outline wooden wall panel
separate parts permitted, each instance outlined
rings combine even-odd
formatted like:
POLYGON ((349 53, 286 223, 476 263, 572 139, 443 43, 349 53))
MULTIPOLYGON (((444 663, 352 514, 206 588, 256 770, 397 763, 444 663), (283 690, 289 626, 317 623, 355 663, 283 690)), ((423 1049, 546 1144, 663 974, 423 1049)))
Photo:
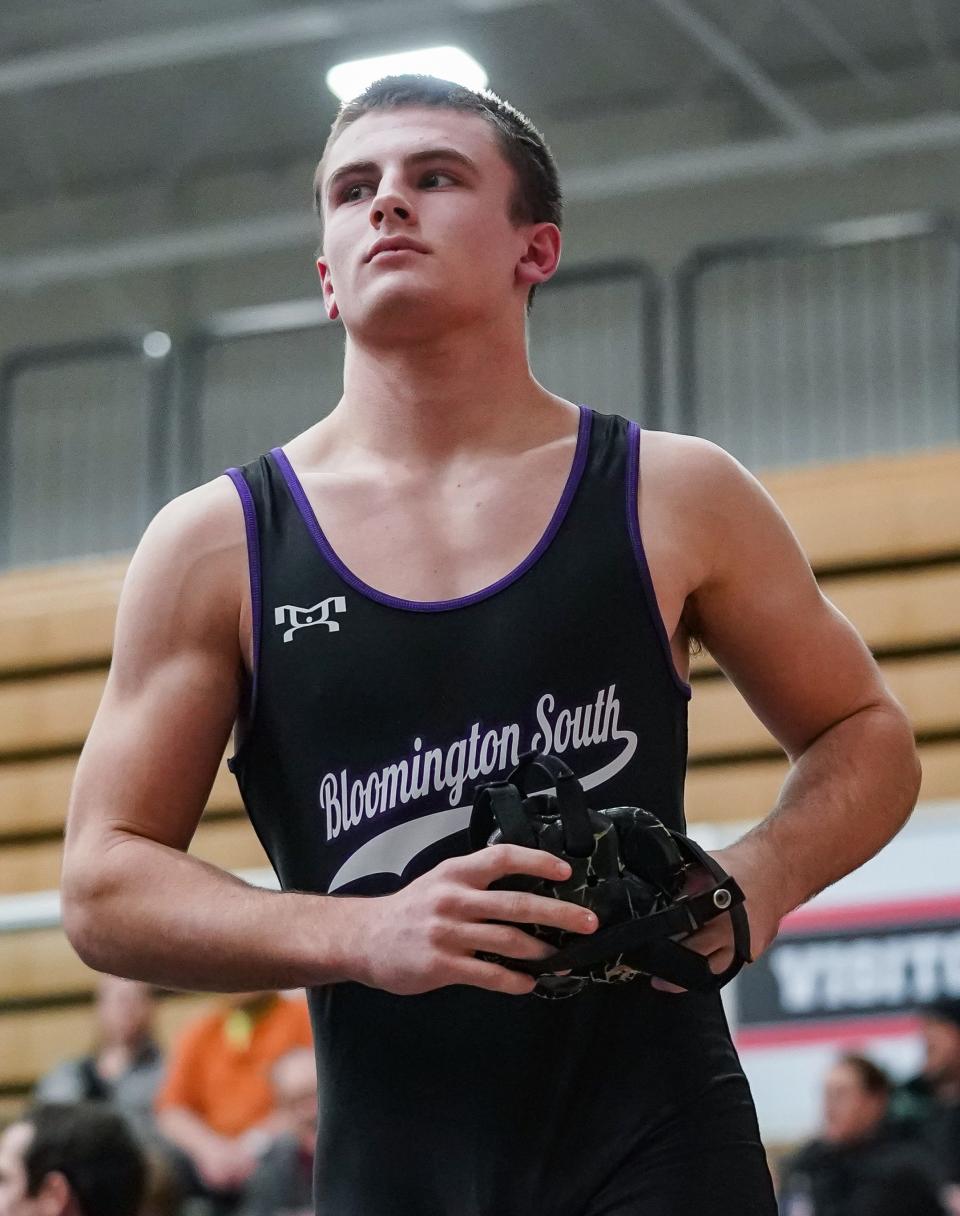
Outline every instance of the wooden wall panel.
MULTIPOLYGON (((788 772, 788 761, 784 758, 714 764, 694 767, 687 772, 685 806, 688 823, 760 820, 773 806, 788 772)), ((923 775, 919 802, 945 799, 960 799, 960 740, 922 744, 919 749, 923 775)))
MULTIPOLYGON (((0 1012, 0 1085, 6 1086, 32 1083, 61 1060, 86 1053, 91 1049, 93 1034, 92 1010, 89 1005, 59 1007, 55 1006, 43 1010, 0 1012)), ((157 1024, 161 1043, 168 1044, 188 1019, 209 1006, 213 997, 192 995, 166 998, 159 1003, 157 1024)))
POLYGON ((106 672, 96 671, 42 676, 0 684, 0 753, 25 753, 47 749, 80 749, 90 728, 103 691, 106 672))
MULTIPOLYGON (((248 819, 239 817, 201 821, 189 851, 202 859, 227 869, 236 870, 268 867, 269 863, 248 819)), ((41 841, 4 846, 3 879, 3 894, 8 895, 33 891, 56 889, 59 885, 62 854, 61 841, 41 841)))
MULTIPOLYGON (((820 584, 825 595, 854 625, 873 651, 905 650, 936 646, 960 646, 960 562, 948 565, 821 579, 820 584)), ((691 673, 694 677, 716 669, 716 662, 705 652, 692 658, 691 673)))
MULTIPOLYGON (((694 684, 690 710, 690 755, 694 757, 723 755, 733 757, 754 751, 777 748, 776 742, 764 726, 754 715, 737 690, 726 679, 712 679, 694 684)), ((960 731, 960 652, 943 655, 930 655, 904 659, 889 660, 881 664, 881 669, 893 692, 903 704, 918 733, 960 731)))
MULTIPOLYGON (((60 831, 64 825, 70 790, 77 762, 77 756, 70 756, 0 764, 0 836, 60 831)), ((218 771, 206 808, 213 811, 242 811, 242 804, 235 779, 223 762, 218 771)))
POLYGON ((815 568, 874 563, 960 552, 960 447, 941 450, 781 470, 760 477, 790 523, 815 568))

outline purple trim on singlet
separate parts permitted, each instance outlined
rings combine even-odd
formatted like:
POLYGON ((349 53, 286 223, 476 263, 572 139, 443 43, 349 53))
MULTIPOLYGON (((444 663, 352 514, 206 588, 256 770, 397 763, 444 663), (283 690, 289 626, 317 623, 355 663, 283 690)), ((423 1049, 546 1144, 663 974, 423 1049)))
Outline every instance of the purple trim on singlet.
POLYGON ((393 597, 376 590, 357 577, 339 558, 324 534, 303 488, 284 451, 278 446, 270 451, 278 464, 291 494, 312 537, 325 559, 348 584, 365 596, 384 605, 409 611, 440 612, 468 606, 494 595, 521 577, 543 554, 555 536, 570 506, 586 465, 593 414, 589 407, 579 406, 578 436, 573 462, 561 497, 545 531, 535 548, 515 569, 494 583, 465 597, 438 601, 417 601, 393 597))
POLYGON ((225 471, 237 489, 243 508, 246 536, 251 595, 252 635, 252 676, 250 697, 246 717, 246 725, 252 720, 257 691, 259 664, 261 610, 261 568, 255 503, 248 484, 239 468, 231 467, 225 471))
POLYGON ((638 424, 632 421, 628 425, 627 519, 629 532, 641 579, 649 612, 670 674, 677 688, 689 700, 693 694, 690 684, 683 680, 677 671, 665 626, 656 596, 642 539, 639 520, 639 475, 641 430, 638 424))

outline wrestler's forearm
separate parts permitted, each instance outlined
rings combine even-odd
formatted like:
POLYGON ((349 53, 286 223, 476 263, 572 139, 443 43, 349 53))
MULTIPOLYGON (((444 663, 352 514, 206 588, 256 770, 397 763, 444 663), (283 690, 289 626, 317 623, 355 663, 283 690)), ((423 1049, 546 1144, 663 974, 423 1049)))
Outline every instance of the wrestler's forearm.
POLYGON ((81 861, 67 853, 62 888, 64 930, 80 957, 93 969, 173 988, 222 992, 319 986, 352 978, 351 960, 363 941, 364 899, 271 891, 251 886, 228 872, 155 841, 116 832, 95 860, 81 861))
POLYGON ((764 874, 781 917, 870 858, 894 836, 913 810, 919 790, 920 768, 910 723, 894 701, 864 708, 830 728, 795 759, 773 811, 731 849, 757 873, 764 874))

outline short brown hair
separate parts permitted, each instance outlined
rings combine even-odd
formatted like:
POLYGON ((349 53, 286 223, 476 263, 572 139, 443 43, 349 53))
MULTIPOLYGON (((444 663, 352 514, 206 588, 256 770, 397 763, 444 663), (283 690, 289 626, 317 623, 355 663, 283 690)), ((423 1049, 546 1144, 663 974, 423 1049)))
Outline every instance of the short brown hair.
MULTIPOLYGON (((424 75, 399 75, 385 77, 373 83, 359 96, 342 104, 333 123, 314 177, 314 205, 322 226, 322 172, 327 153, 345 128, 370 111, 422 106, 448 109, 480 115, 494 127, 501 152, 516 174, 516 187, 510 202, 510 218, 516 224, 547 222, 562 227, 562 197, 556 163, 543 135, 523 113, 490 91, 477 92, 451 82, 424 75)), ((529 290, 528 309, 535 291, 535 286, 529 290)))
POLYGON ((851 1052, 842 1055, 838 1061, 840 1065, 851 1068, 857 1075, 862 1088, 866 1093, 876 1096, 889 1097, 892 1090, 892 1083, 887 1072, 868 1057, 851 1052))
POLYGON ((28 1196, 36 1196, 49 1173, 63 1173, 82 1216, 137 1216, 147 1184, 147 1163, 144 1153, 126 1121, 119 1113, 100 1102, 85 1101, 77 1103, 40 1103, 29 1109, 18 1121, 33 1127, 33 1134, 23 1159, 28 1196))

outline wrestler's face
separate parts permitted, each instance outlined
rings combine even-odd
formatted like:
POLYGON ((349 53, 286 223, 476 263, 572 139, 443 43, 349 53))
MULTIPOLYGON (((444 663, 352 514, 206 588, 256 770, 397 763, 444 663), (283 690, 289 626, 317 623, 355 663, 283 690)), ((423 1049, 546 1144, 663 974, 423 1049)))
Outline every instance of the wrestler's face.
POLYGON ((509 312, 522 322, 529 286, 552 276, 559 258, 559 232, 553 224, 518 224, 510 217, 517 177, 499 147, 495 130, 482 116, 444 109, 414 106, 371 111, 349 125, 331 145, 318 172, 324 223, 324 251, 317 263, 329 315, 342 317, 348 331, 370 342, 414 340, 509 312), (376 242, 395 237, 411 246, 398 251, 376 252, 376 242))

